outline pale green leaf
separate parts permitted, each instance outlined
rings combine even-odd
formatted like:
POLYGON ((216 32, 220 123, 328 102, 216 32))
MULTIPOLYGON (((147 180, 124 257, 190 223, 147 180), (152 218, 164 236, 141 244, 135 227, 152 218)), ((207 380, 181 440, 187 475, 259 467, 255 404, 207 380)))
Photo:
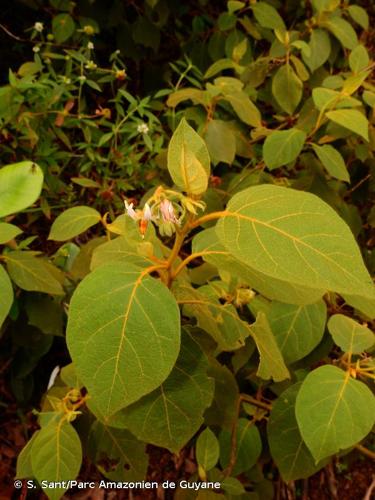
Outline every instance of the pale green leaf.
POLYGON ((219 220, 216 226, 219 240, 232 255, 249 266, 270 276, 304 286, 369 297, 373 296, 374 285, 363 262, 361 254, 350 229, 331 207, 313 194, 273 185, 259 185, 244 190, 233 197, 227 205, 226 215, 219 220))
POLYGON ((353 446, 364 438, 371 430, 375 422, 375 397, 365 384, 350 377, 349 373, 330 365, 325 365, 314 370, 304 379, 296 401, 296 416, 299 428, 303 439, 313 456, 316 462, 353 446))
POLYGON ((259 352, 260 360, 257 375, 264 380, 268 380, 272 378, 275 382, 279 382, 289 378, 291 378, 273 333, 271 329, 266 316, 263 312, 259 312, 256 319, 256 322, 251 325, 251 333, 259 352))
POLYGON ((347 182, 350 182, 350 177, 347 170, 344 160, 339 151, 332 146, 328 145, 319 146, 315 144, 312 144, 314 151, 331 177, 347 182))
POLYGON ((218 440, 213 432, 207 427, 199 436, 196 445, 196 457, 198 465, 202 467, 205 471, 209 471, 211 469, 217 464, 219 457, 220 451, 219 444, 218 440))
POLYGON ((12 164, 5 166, 0 169, 0 218, 21 211, 34 203, 40 195, 43 183, 43 173, 39 166, 30 161, 26 161, 18 163, 12 164))
POLYGON ((171 93, 168 97, 167 102, 167 106, 174 108, 182 102, 189 100, 193 101, 193 103, 197 103, 202 105, 206 105, 206 97, 205 99, 206 94, 204 91, 194 88, 184 88, 171 93))
POLYGON ((20 229, 16 226, 15 225, 3 222, 0 222, 0 244, 3 244, 15 238, 20 234, 22 233, 22 230, 20 229))
POLYGON ((206 142, 209 154, 213 162, 222 162, 232 164, 234 160, 236 152, 236 139, 232 129, 227 122, 220 120, 211 120, 208 124, 204 138, 206 142))
POLYGON ((313 89, 312 94, 313 100, 316 107, 320 110, 328 110, 334 108, 340 109, 343 108, 349 108, 361 106, 363 104, 359 100, 343 94, 337 91, 333 90, 329 88, 318 87, 313 89))
POLYGON ((0 328, 3 323, 9 312, 13 302, 13 289, 11 281, 7 273, 2 265, 0 265, 0 288, 1 292, 0 297, 0 328))
MULTIPOLYGON (((259 432, 253 421, 244 418, 240 418, 237 423, 236 436, 236 458, 234 467, 232 473, 235 476, 249 470, 256 462, 262 450, 262 445, 259 432)), ((229 465, 231 450, 231 432, 226 430, 222 430, 219 436, 220 448, 220 462, 222 467, 225 468, 229 465)))
POLYGON ((19 454, 17 458, 16 477, 21 479, 28 478, 33 478, 33 473, 31 461, 31 452, 33 444, 37 436, 39 431, 35 431, 30 440, 28 441, 19 454))
POLYGON ((303 306, 299 306, 277 302, 273 301, 267 315, 268 321, 276 340, 282 355, 286 363, 292 363, 301 359, 311 352, 319 343, 323 337, 326 320, 326 306, 324 301, 320 300, 319 302, 303 306))
POLYGON ((302 56, 303 60, 307 65, 312 73, 326 62, 329 57, 331 50, 331 44, 329 36, 325 30, 321 29, 313 29, 310 37, 309 46, 311 54, 309 55, 303 52, 302 51, 302 56))
POLYGON ((60 295, 65 294, 60 283, 56 278, 53 266, 46 261, 36 256, 39 253, 30 251, 14 251, 6 254, 5 259, 9 274, 14 282, 23 290, 47 293, 54 295, 60 295))
POLYGON ((280 107, 289 114, 293 114, 293 113, 300 102, 302 97, 302 92, 303 86, 302 82, 295 72, 290 64, 285 64, 280 67, 275 74, 272 80, 272 93, 280 107))
POLYGON ((149 242, 137 242, 126 236, 121 236, 98 246, 93 250, 90 268, 93 270, 102 265, 114 262, 130 262, 135 265, 142 267, 147 267, 155 263, 144 254, 141 254, 143 248, 150 248, 150 256, 152 249, 152 244, 149 242))
POLYGON ((288 482, 309 477, 319 470, 325 464, 319 465, 315 465, 314 459, 303 441, 299 431, 295 413, 295 404, 298 392, 302 384, 297 383, 284 391, 273 404, 267 426, 267 433, 270 450, 272 456, 284 481, 288 482))
POLYGON ((358 45, 350 54, 349 59, 349 64, 350 68, 354 73, 358 73, 362 70, 366 68, 370 63, 369 55, 366 48, 362 45, 358 45))
POLYGON ((334 314, 329 320, 327 326, 330 333, 331 334, 336 345, 340 347, 342 351, 354 354, 359 354, 362 352, 372 348, 375 343, 375 335, 366 325, 362 325, 353 319, 341 314, 334 314))
MULTIPOLYGON (((166 448, 176 453, 193 437, 203 422, 203 412, 211 403, 214 389, 212 379, 207 376, 208 364, 207 358, 198 344, 188 333, 184 332, 182 337, 181 350, 175 366, 167 379, 156 389, 137 402, 123 410, 124 423, 134 435, 143 441, 166 448)), ((156 359, 153 368, 155 376, 160 369, 160 360, 156 359)), ((165 314, 165 307, 162 313, 165 314)))
POLYGON ((358 42, 357 36, 355 31, 349 22, 342 18, 337 16, 332 16, 330 19, 324 22, 324 27, 326 28, 339 40, 343 47, 352 50, 357 46, 358 42))
POLYGON ((57 241, 65 241, 77 236, 99 222, 101 218, 100 214, 93 208, 85 206, 77 206, 66 210, 56 218, 52 225, 49 236, 49 239, 57 241))
POLYGON ((261 116, 260 112, 244 91, 240 90, 235 91, 233 91, 224 93, 224 97, 229 102, 240 119, 245 123, 253 127, 261 127, 262 123, 261 120, 261 116))
POLYGON ((286 29, 285 25, 283 20, 275 8, 271 5, 265 2, 261 1, 251 5, 255 18, 260 25, 265 28, 274 29, 286 29))
MULTIPOLYGON (((208 79, 212 77, 226 69, 230 69, 234 68, 235 64, 233 60, 228 58, 224 58, 216 61, 208 68, 204 75, 204 79, 208 79)), ((176 92, 183 92, 184 89, 180 89, 182 90, 176 92)))
POLYGON ((368 129, 369 124, 367 119, 364 114, 357 110, 349 109, 341 109, 327 112, 326 116, 335 123, 359 135, 367 141, 369 140, 368 129))
POLYGON ((269 135, 267 137, 264 143, 263 150, 264 161, 269 169, 275 169, 292 162, 297 158, 303 148, 306 137, 306 133, 295 128, 293 128, 282 131, 275 130, 269 135))
MULTIPOLYGON (((39 431, 33 443, 31 450, 31 461, 33 474, 40 484, 43 481, 53 482, 68 481, 76 478, 80 470, 82 459, 82 449, 79 437, 73 426, 64 419, 55 417, 45 426, 39 431)), ((68 488, 43 488, 47 496, 52 500, 58 500, 68 488)))
POLYGON ((225 271, 238 278, 240 282, 247 285, 256 290, 268 298, 288 303, 303 305, 315 302, 324 294, 324 290, 319 290, 300 286, 296 286, 291 283, 270 277, 258 270, 255 270, 232 256, 219 241, 214 228, 210 228, 197 234, 193 240, 193 252, 197 252, 202 254, 202 258, 207 262, 217 267, 219 271, 225 271))
POLYGON ((352 19, 358 24, 365 30, 368 30, 369 26, 369 17, 366 11, 363 7, 356 5, 351 5, 347 7, 347 10, 352 19))
POLYGON ((324 12, 325 11, 332 11, 337 8, 340 3, 340 0, 312 0, 312 4, 314 8, 315 9, 320 13, 324 12))
POLYGON ((128 431, 124 429, 116 429, 107 426, 96 420, 91 427, 88 440, 88 452, 93 462, 101 473, 110 480, 115 481, 141 481, 145 479, 148 465, 148 456, 145 451, 145 444, 139 441, 128 431))
POLYGON ((138 400, 159 386, 166 378, 172 370, 180 348, 180 318, 178 306, 170 291, 159 281, 149 276, 148 269, 143 270, 131 264, 112 263, 99 267, 85 278, 80 284, 73 295, 70 306, 67 330, 67 344, 79 377, 87 387, 92 398, 105 418, 138 400))
POLYGON ((365 298, 360 296, 343 294, 343 297, 346 303, 353 307, 364 315, 371 320, 375 319, 375 289, 373 295, 365 298))
POLYGON ((184 118, 180 122, 171 139, 168 149, 168 170, 173 180, 178 187, 187 193, 196 195, 204 193, 207 189, 210 172, 210 160, 206 145, 202 138, 193 130, 184 118))

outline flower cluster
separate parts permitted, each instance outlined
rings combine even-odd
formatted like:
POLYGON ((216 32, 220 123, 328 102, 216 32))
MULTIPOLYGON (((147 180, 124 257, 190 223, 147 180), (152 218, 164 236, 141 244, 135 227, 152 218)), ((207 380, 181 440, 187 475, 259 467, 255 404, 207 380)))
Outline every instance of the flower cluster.
POLYGON ((165 198, 160 201, 153 203, 150 207, 150 203, 145 203, 143 210, 135 210, 133 207, 134 203, 128 203, 125 199, 124 201, 126 212, 132 219, 138 222, 141 235, 144 237, 149 221, 153 221, 158 225, 160 233, 169 236, 171 236, 175 230, 175 225, 180 225, 180 221, 177 217, 173 203, 165 198))

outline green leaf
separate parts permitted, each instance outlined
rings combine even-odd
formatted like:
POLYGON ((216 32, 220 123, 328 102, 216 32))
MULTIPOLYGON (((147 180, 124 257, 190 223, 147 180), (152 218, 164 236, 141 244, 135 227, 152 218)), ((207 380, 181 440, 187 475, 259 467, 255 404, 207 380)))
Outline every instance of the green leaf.
POLYGON ((31 452, 33 444, 37 436, 39 431, 35 431, 30 440, 28 441, 19 454, 17 458, 16 478, 33 478, 33 473, 31 461, 31 452))
POLYGON ((148 456, 145 451, 145 443, 139 442, 128 430, 111 428, 96 420, 91 427, 88 440, 88 453, 94 463, 98 469, 104 476, 113 481, 141 481, 145 479, 148 463, 148 456))
POLYGON ((372 296, 364 298, 360 296, 343 294, 343 297, 346 303, 354 308, 359 311, 369 319, 371 320, 375 319, 375 289, 372 296))
POLYGON ((43 185, 43 173, 39 166, 29 160, 22 162, 8 165, 0 169, 0 218, 14 213, 19 212, 33 204, 39 196, 43 185))
POLYGON ((350 23, 344 19, 337 16, 333 16, 323 24, 325 28, 326 28, 339 40, 343 47, 352 50, 358 45, 358 41, 356 33, 350 23))
MULTIPOLYGON (((223 70, 235 68, 236 64, 232 59, 224 58, 223 58, 216 61, 211 65, 209 67, 205 73, 204 75, 204 79, 208 79, 214 76, 218 73, 221 73, 223 70)), ((176 92, 181 92, 185 89, 181 89, 181 90, 176 92)))
POLYGON ((23 232, 23 231, 16 226, 8 223, 2 222, 0 222, 0 244, 4 244, 13 239, 23 232))
POLYGON ((77 206, 66 210, 56 218, 52 225, 50 233, 48 238, 57 241, 65 241, 71 239, 80 234, 99 222, 101 218, 100 214, 95 209, 85 206, 77 206))
POLYGON ((326 320, 326 306, 324 301, 320 300, 319 302, 303 306, 299 306, 277 302, 273 301, 267 315, 268 321, 284 359, 287 364, 292 363, 301 359, 311 352, 319 343, 323 337, 326 320))
POLYGON ((292 162, 297 158, 303 148, 306 137, 306 133, 295 128, 282 131, 275 130, 269 135, 268 135, 264 143, 263 150, 264 161, 269 169, 275 169, 292 162))
POLYGON ((244 91, 241 90, 224 91, 224 98, 229 102, 240 119, 245 123, 253 127, 261 127, 262 125, 261 116, 260 112, 244 91))
MULTIPOLYGON (((53 482, 68 481, 76 478, 80 469, 82 460, 82 449, 79 437, 72 425, 62 418, 55 417, 44 427, 39 431, 33 443, 31 451, 31 461, 33 474, 40 484, 43 481, 53 482)), ((43 488, 48 497, 52 500, 58 500, 68 488, 43 488)))
POLYGON ((60 303, 47 296, 42 296, 35 294, 28 294, 25 308, 28 318, 28 324, 36 327, 44 333, 48 335, 52 335, 63 336, 63 323, 64 321, 63 310, 60 303))
POLYGON ((328 59, 331 52, 331 44, 329 36, 325 30, 321 29, 313 29, 309 43, 309 47, 312 54, 308 55, 302 51, 302 56, 303 60, 309 68, 311 72, 313 72, 324 64, 328 59))
MULTIPOLYGON (((244 418, 240 418, 237 423, 236 436, 236 459, 232 474, 236 476, 250 469, 257 461, 262 450, 262 445, 259 432, 253 421, 244 418)), ((220 448, 220 462, 222 467, 225 468, 229 465, 231 450, 231 432, 223 429, 219 436, 220 448)))
POLYGON ((251 333, 259 352, 260 360, 259 366, 257 371, 257 375, 264 380, 268 380, 272 378, 275 382, 279 382, 291 377, 286 366, 282 355, 278 346, 274 335, 271 329, 266 316, 263 312, 259 312, 255 323, 251 325, 251 333))
MULTIPOLYGON (((167 379, 155 390, 124 410, 123 415, 126 427, 141 440, 159 446, 166 448, 176 453, 193 437, 203 422, 203 412, 210 405, 213 395, 213 381, 207 376, 208 362, 204 353, 197 343, 188 333, 184 332, 182 337, 181 350, 175 366, 167 379)), ((156 361, 153 366, 153 370, 156 375, 156 361)), ((159 371, 160 360, 157 360, 157 367, 159 371)))
POLYGON ((207 262, 217 267, 219 271, 224 271, 239 279, 241 283, 248 285, 270 299, 277 300, 289 303, 302 305, 315 302, 326 292, 323 290, 317 290, 294 285, 285 281, 279 280, 271 277, 246 265, 233 257, 230 253, 219 241, 214 228, 210 228, 197 234, 193 240, 193 253, 197 252, 202 253, 202 258, 207 262))
POLYGON ((211 120, 208 124, 204 138, 206 142, 209 154, 213 162, 222 162, 232 164, 234 160, 236 152, 236 139, 232 129, 227 122, 220 120, 211 120))
POLYGON ((39 252, 27 251, 14 251, 6 254, 5 259, 9 274, 18 287, 24 290, 41 292, 53 295, 63 295, 64 291, 60 283, 53 273, 55 268, 47 262, 41 258, 35 257, 39 252))
POLYGON ((347 10, 352 19, 358 24, 365 30, 367 31, 369 27, 369 17, 365 9, 364 8, 357 5, 351 5, 347 7, 347 10))
POLYGON ((326 169, 330 176, 335 178, 346 182, 350 182, 350 177, 347 170, 344 160, 339 151, 336 150, 333 146, 329 145, 318 146, 317 144, 312 144, 313 149, 316 154, 323 165, 326 169))
POLYGON ((141 253, 144 248, 152 250, 152 244, 149 242, 138 242, 124 236, 119 237, 104 243, 95 248, 92 255, 91 266, 91 271, 102 265, 112 262, 129 262, 140 267, 147 267, 155 263, 145 255, 141 253))
POLYGON ((180 317, 177 303, 168 289, 159 281, 147 275, 150 268, 143 270, 131 264, 112 263, 99 267, 85 278, 80 284, 73 295, 70 305, 67 329, 67 344, 79 377, 87 387, 92 398, 105 418, 138 400, 159 386, 166 378, 172 370, 180 348, 180 317))
POLYGON ((0 327, 1 327, 9 312, 11 308, 13 301, 13 289, 11 281, 8 275, 3 266, 0 265, 0 288, 1 292, 0 297, 0 327))
POLYGON ((288 482, 309 477, 319 470, 324 464, 316 465, 312 456, 302 439, 298 426, 295 414, 295 404, 298 392, 303 383, 297 383, 285 390, 273 403, 267 426, 267 433, 270 450, 272 457, 275 462, 284 481, 288 482))
POLYGON ((325 365, 314 370, 306 377, 297 396, 296 405, 296 416, 299 428, 303 439, 313 456, 316 462, 353 446, 364 438, 370 431, 375 422, 375 398, 369 388, 361 382, 351 378, 349 373, 330 365, 325 365))
POLYGON ((205 192, 208 185, 208 180, 210 173, 210 158, 204 141, 183 118, 180 122, 171 139, 168 149, 168 170, 173 180, 178 187, 189 194, 193 194, 197 195, 205 192))
POLYGON ((196 458, 198 465, 202 467, 206 472, 215 467, 219 459, 220 451, 219 444, 218 440, 213 432, 207 427, 199 436, 196 445, 196 458))
POLYGON ((369 66, 370 62, 369 56, 366 49, 363 45, 359 45, 350 53, 349 60, 349 65, 353 73, 358 73, 369 66))
POLYGON ((273 277, 304 286, 369 297, 373 296, 374 286, 362 259, 361 254, 350 229, 331 207, 313 194, 282 187, 269 185, 259 185, 244 190, 233 197, 227 205, 226 216, 221 218, 216 225, 219 240, 234 257, 251 267, 273 277))
POLYGON ((194 88, 184 88, 171 93, 168 97, 167 102, 167 106, 174 108, 182 102, 187 100, 191 100, 194 104, 197 103, 205 106, 206 104, 205 92, 201 90, 194 88))
POLYGON ((317 109, 326 111, 332 108, 350 108, 360 106, 362 103, 358 100, 349 96, 346 96, 339 92, 328 88, 319 87, 313 89, 312 94, 313 100, 315 105, 317 109))
POLYGON ((72 36, 75 30, 75 24, 72 18, 69 14, 58 14, 53 18, 52 23, 52 31, 55 39, 57 43, 62 43, 72 36))
POLYGON ((215 294, 204 286, 199 289, 194 289, 189 283, 180 283, 174 288, 173 292, 179 304, 184 304, 184 315, 196 318, 198 326, 205 331, 210 334, 217 344, 220 351, 229 351, 237 349, 244 345, 245 338, 250 335, 250 329, 248 324, 239 317, 235 308, 232 304, 223 305, 215 294))
POLYGON ((326 116, 335 123, 359 135, 367 141, 369 140, 368 129, 369 124, 367 119, 364 114, 357 110, 349 109, 341 109, 327 112, 326 116))
POLYGON ((303 86, 302 81, 298 77, 290 64, 285 64, 278 69, 272 80, 272 93, 280 107, 290 115, 293 113, 300 102, 302 97, 302 92, 303 86))
POLYGON ((341 314, 335 314, 329 319, 327 326, 330 333, 331 334, 336 345, 340 347, 342 351, 354 354, 359 354, 373 347, 375 343, 375 335, 366 325, 362 325, 351 318, 341 314))
POLYGON ((252 10, 256 20, 263 28, 287 30, 283 20, 275 8, 269 4, 261 1, 254 4, 250 6, 252 10))

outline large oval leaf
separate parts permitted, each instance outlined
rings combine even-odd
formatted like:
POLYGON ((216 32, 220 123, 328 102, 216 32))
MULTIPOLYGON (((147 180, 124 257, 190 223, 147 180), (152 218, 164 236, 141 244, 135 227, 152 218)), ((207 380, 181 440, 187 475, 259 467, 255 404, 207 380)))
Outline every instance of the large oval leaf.
POLYGON ((349 228, 332 208, 315 195, 308 193, 272 185, 261 185, 246 189, 233 197, 227 206, 226 215, 219 220, 216 227, 218 236, 222 244, 238 259, 257 270, 276 278, 305 286, 365 296, 373 296, 373 283, 363 262, 359 249, 349 228))
POLYGON ((0 288, 1 292, 0 297, 0 328, 3 323, 9 312, 13 302, 13 290, 11 282, 9 277, 4 268, 0 264, 0 288))
POLYGON ((159 386, 170 373, 175 363, 180 347, 180 320, 178 306, 173 296, 161 282, 149 276, 149 269, 143 270, 131 264, 112 263, 99 267, 85 278, 78 287, 71 300, 67 330, 67 343, 79 377, 88 389, 101 414, 106 417, 138 400, 159 386))
POLYGON ((90 207, 84 206, 79 206, 68 209, 58 216, 52 225, 51 230, 49 235, 49 239, 57 241, 65 241, 75 237, 100 221, 101 217, 98 211, 90 207))
POLYGON ((358 354, 373 347, 375 340, 375 335, 366 325, 362 325, 351 318, 341 314, 334 314, 330 319, 327 326, 329 331, 332 336, 335 343, 345 352, 349 352, 353 354, 358 354))
POLYGON ((185 119, 182 119, 174 133, 171 139, 168 150, 168 169, 173 180, 178 187, 189 194, 201 194, 205 192, 207 188, 210 171, 210 160, 206 145, 202 138, 192 129, 185 119))
POLYGON ((30 161, 26 161, 9 165, 0 169, 0 217, 4 217, 10 214, 18 212, 30 206, 36 201, 40 194, 43 183, 43 173, 39 166, 30 161))
POLYGON ((264 160, 268 168, 272 170, 288 164, 295 160, 302 150, 307 135, 302 131, 295 128, 292 128, 287 130, 282 131, 274 130, 265 140, 263 148, 264 160))
POLYGON ((375 397, 365 384, 350 377, 349 373, 330 365, 318 367, 306 377, 298 394, 296 402, 296 417, 302 437, 317 462, 340 451, 351 447, 363 439, 370 431, 375 422, 375 397))

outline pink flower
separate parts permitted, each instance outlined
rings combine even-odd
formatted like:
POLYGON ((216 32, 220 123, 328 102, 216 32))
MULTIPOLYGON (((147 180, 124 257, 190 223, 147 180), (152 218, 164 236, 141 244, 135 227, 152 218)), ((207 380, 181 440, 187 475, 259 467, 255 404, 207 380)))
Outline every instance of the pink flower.
POLYGON ((165 199, 161 201, 159 208, 162 215, 164 222, 171 222, 176 224, 180 224, 175 214, 173 205, 169 200, 165 199))

